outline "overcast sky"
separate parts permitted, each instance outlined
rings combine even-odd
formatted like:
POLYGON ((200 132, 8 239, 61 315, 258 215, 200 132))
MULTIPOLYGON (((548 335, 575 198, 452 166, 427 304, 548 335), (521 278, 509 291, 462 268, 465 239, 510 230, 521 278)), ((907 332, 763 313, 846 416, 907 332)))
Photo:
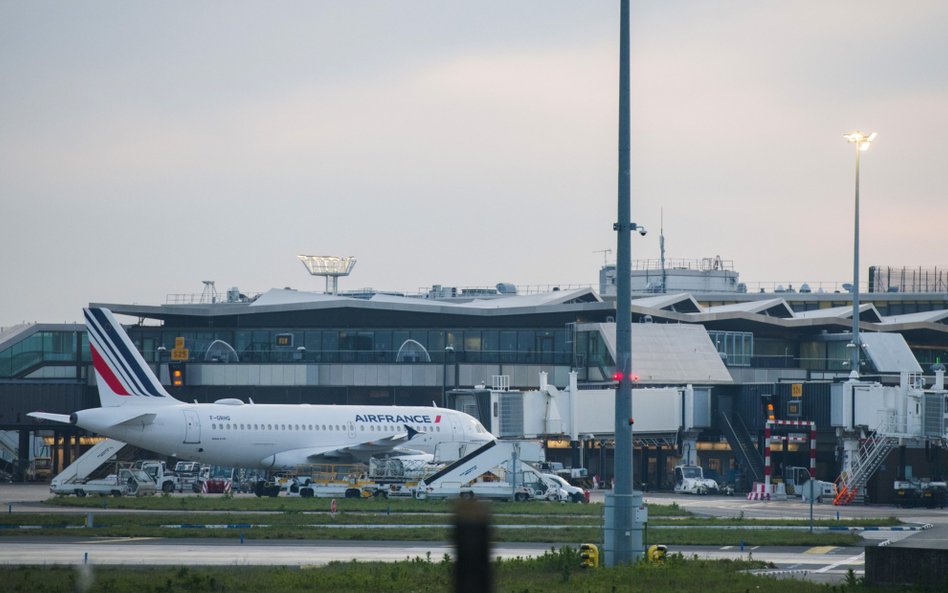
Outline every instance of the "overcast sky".
MULTIPOLYGON (((213 2, 0 2, 0 327, 26 321, 77 321, 88 302, 161 304, 169 293, 200 293, 203 279, 251 293, 277 287, 323 290, 294 257, 300 253, 356 256, 358 265, 340 287, 414 291, 433 284, 492 287, 495 283, 596 285, 603 249, 615 249, 619 0, 587 2, 564 0, 213 2)), ((651 232, 633 240, 633 259, 657 258, 661 209, 669 258, 729 258, 747 283, 843 282, 851 278, 854 153, 841 134, 858 128, 880 134, 862 160, 862 269, 872 265, 948 265, 944 231, 948 206, 948 1, 775 1, 633 1, 632 18, 632 218, 651 232)))

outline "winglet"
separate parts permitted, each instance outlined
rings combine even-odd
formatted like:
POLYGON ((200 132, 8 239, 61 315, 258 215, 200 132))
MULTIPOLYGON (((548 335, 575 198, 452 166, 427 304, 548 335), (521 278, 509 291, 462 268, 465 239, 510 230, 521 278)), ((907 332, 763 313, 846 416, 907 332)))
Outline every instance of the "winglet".
POLYGON ((420 432, 406 424, 404 424, 404 426, 408 432, 408 436, 406 440, 410 440, 420 432))

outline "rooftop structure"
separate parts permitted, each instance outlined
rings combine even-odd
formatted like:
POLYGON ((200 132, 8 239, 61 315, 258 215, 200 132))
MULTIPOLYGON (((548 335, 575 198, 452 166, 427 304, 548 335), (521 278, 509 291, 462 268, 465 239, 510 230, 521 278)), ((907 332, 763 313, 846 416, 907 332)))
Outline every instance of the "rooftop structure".
POLYGON ((334 256, 304 255, 297 256, 311 275, 325 277, 326 287, 325 292, 328 294, 338 294, 338 278, 342 276, 348 276, 354 267, 356 262, 355 258, 351 256, 346 257, 334 256))

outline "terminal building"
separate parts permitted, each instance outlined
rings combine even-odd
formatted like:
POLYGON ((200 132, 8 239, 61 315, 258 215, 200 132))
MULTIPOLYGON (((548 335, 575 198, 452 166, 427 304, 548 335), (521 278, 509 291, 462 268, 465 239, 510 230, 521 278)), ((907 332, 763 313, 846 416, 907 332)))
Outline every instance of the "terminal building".
MULTIPOLYGON (((424 294, 411 296, 371 291, 339 295, 334 277, 324 293, 277 289, 249 297, 232 288, 221 298, 212 287, 197 299, 175 297, 160 305, 96 303, 129 320, 128 334, 174 396, 184 401, 210 402, 230 396, 261 403, 436 405, 461 409, 476 416, 498 436, 542 439, 548 459, 579 467, 608 481, 612 464, 612 377, 615 365, 615 306, 605 265, 599 292, 587 287, 527 293, 510 284, 471 289, 436 286, 424 294)), ((893 395, 843 387, 850 374, 851 294, 844 290, 747 290, 729 262, 712 257, 692 267, 682 264, 657 270, 645 263, 633 302, 633 368, 637 383, 633 403, 637 487, 670 488, 677 463, 701 464, 708 475, 746 490, 763 476, 764 450, 771 450, 773 470, 809 464, 810 444, 792 429, 765 443, 769 420, 812 424, 816 430, 815 465, 818 477, 831 481, 859 455, 857 446, 882 434, 876 416, 895 405, 897 427, 884 434, 887 448, 860 490, 870 500, 891 500, 892 482, 899 478, 944 479, 948 462, 945 453, 945 396, 938 372, 948 353, 948 291, 932 283, 924 293, 892 289, 892 278, 909 283, 925 275, 904 276, 888 271, 885 291, 861 293, 862 380, 893 395), (901 403, 918 401, 925 429, 913 430, 909 411, 899 412, 901 403), (861 410, 860 401, 880 409, 861 410)), ((37 477, 36 462, 48 458, 49 471, 58 472, 82 451, 92 436, 34 421, 25 414, 35 410, 64 413, 99 405, 83 325, 35 324, 6 329, 0 336, 0 470, 17 479, 37 477)))

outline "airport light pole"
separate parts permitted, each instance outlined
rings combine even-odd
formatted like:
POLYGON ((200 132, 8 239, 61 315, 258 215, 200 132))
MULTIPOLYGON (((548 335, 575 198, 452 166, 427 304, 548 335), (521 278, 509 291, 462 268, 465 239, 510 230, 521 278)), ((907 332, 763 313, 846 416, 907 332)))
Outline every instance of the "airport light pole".
POLYGON ((617 235, 616 283, 617 287, 616 317, 615 378, 616 382, 615 409, 614 489, 606 495, 604 514, 605 565, 610 566, 633 562, 642 557, 642 534, 643 526, 638 510, 642 505, 641 493, 634 493, 633 466, 632 368, 631 353, 631 231, 637 230, 643 235, 645 230, 631 221, 630 108, 630 18, 629 0, 621 0, 620 19, 619 126, 618 149, 618 221, 613 225, 617 235))
POLYGON ((877 136, 876 132, 865 134, 858 130, 843 136, 850 143, 855 144, 855 196, 854 219, 854 246, 852 300, 852 334, 850 368, 850 378, 859 379, 861 341, 859 335, 859 311, 860 307, 859 290, 859 232, 860 210, 859 192, 860 176, 860 153, 867 150, 872 142, 877 136))

